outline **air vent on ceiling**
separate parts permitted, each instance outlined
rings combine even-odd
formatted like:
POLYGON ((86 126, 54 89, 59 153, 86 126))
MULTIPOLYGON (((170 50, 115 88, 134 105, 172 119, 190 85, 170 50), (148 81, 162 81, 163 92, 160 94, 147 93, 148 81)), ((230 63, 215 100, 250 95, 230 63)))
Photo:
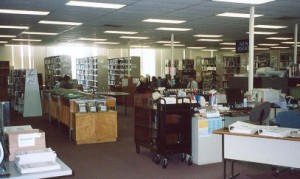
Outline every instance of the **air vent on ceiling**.
POLYGON ((273 18, 276 20, 285 21, 289 21, 299 19, 299 17, 286 16, 282 16, 282 17, 273 18))
POLYGON ((112 28, 121 28, 123 26, 119 25, 109 24, 105 24, 102 26, 112 28))

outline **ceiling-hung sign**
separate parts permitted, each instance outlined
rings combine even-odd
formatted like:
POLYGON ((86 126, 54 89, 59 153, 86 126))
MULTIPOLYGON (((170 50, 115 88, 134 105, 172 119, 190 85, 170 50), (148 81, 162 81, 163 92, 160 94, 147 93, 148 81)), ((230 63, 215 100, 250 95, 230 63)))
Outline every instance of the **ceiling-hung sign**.
POLYGON ((244 39, 242 40, 237 40, 236 43, 236 53, 248 53, 249 49, 249 39, 244 39))

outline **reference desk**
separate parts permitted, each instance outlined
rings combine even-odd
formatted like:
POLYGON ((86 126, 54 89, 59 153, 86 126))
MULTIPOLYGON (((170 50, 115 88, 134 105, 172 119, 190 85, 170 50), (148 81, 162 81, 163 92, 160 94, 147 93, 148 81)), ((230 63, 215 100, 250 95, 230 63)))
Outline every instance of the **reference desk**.
POLYGON ((14 161, 6 162, 4 162, 4 164, 6 168, 5 174, 1 174, 4 176, 0 176, 0 178, 17 179, 28 179, 47 178, 51 178, 56 177, 67 176, 72 175, 72 170, 62 161, 58 158, 57 157, 56 162, 61 165, 61 169, 48 171, 43 172, 39 172, 24 174, 22 174, 17 170, 16 165, 14 161), (5 175, 6 174, 8 175, 5 175))
POLYGON ((222 148, 223 162, 223 170, 224 178, 226 178, 226 160, 232 160, 231 173, 231 178, 239 174, 234 174, 234 160, 251 162, 271 165, 296 168, 300 168, 300 154, 299 150, 300 146, 300 138, 292 138, 288 137, 284 138, 280 138, 263 136, 256 134, 247 134, 231 133, 228 129, 224 128, 222 129, 216 130, 212 133, 222 135, 222 142, 223 150, 222 148))

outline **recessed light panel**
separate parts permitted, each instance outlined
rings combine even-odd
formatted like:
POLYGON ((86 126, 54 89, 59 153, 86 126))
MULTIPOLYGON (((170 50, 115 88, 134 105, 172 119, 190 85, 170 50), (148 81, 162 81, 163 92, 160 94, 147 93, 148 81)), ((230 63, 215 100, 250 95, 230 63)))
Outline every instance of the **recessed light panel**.
POLYGON ((223 47, 219 49, 226 50, 235 50, 235 48, 231 47, 223 47))
POLYGON ((134 48, 150 48, 150 46, 140 45, 132 45, 129 47, 134 48))
POLYGON ((137 36, 122 36, 119 38, 126 39, 141 39, 139 40, 149 39, 149 37, 137 36))
MULTIPOLYGON (((173 46, 178 46, 176 47, 182 46, 186 46, 183 44, 173 44, 173 46)), ((163 46, 172 46, 172 44, 163 44, 163 46)))
MULTIPOLYGON (((296 43, 294 42, 290 41, 292 42, 282 42, 280 43, 287 44, 291 44, 292 45, 296 43)), ((300 42, 297 42, 297 44, 300 44, 300 42)))
MULTIPOLYGON (((278 34, 278 32, 265 32, 259 31, 255 31, 254 34, 261 35, 269 35, 278 34)), ((245 32, 248 34, 249 34, 249 32, 245 32)))
MULTIPOLYGON (((245 18, 250 18, 250 14, 240 13, 236 13, 224 12, 226 13, 217 14, 216 16, 230 17, 245 18)), ((259 14, 255 14, 254 17, 260 17, 264 15, 259 14)))
MULTIPOLYGON (((156 43, 160 43, 164 44, 168 43, 172 43, 172 42, 172 41, 156 41, 156 43)), ((175 44, 178 43, 176 44, 180 43, 180 41, 173 41, 173 44, 174 42, 175 44)))
POLYGON ((45 24, 60 25, 70 25, 75 26, 82 25, 82 23, 78 22, 73 22, 59 21, 52 21, 42 20, 38 22, 41 24, 45 24))
POLYGON ((224 40, 221 39, 198 39, 197 41, 211 42, 219 42, 224 40))
POLYGON ((218 44, 222 45, 236 45, 236 43, 228 42, 225 42, 221 43, 218 44))
POLYGON ((207 47, 186 47, 189 49, 205 49, 207 47))
POLYGON ((258 4, 262 4, 274 1, 276 0, 213 0, 211 1, 222 2, 236 3, 249 4, 253 4, 257 5, 258 4))
POLYGON ((273 49, 287 49, 291 47, 286 47, 278 46, 276 47, 270 47, 273 49))
POLYGON ((271 25, 256 25, 253 27, 258 28, 263 28, 272 29, 276 29, 287 28, 287 26, 283 26, 271 25))
POLYGON ((77 40, 90 41, 105 41, 108 39, 104 39, 92 38, 80 38, 77 40))
POLYGON ((267 50, 271 50, 268 48, 254 48, 254 50, 260 50, 262 51, 267 50))
POLYGON ((74 6, 88 7, 97 8, 104 8, 115 9, 119 9, 124 7, 127 5, 119 4, 103 3, 90 2, 84 1, 70 1, 65 5, 74 6))
POLYGON ((189 31, 193 29, 188 28, 173 28, 163 27, 159 27, 161 28, 156 28, 155 30, 170 31, 189 31))
POLYGON ((136 34, 139 32, 129 31, 104 31, 104 33, 108 33, 117 34, 122 34, 131 35, 136 34))
POLYGON ((19 41, 32 42, 39 42, 43 40, 38 39, 11 39, 14 41, 19 41))
POLYGON ((0 38, 15 38, 17 36, 13 35, 0 35, 0 38))
POLYGON ((0 41, 0 43, 4 44, 2 43, 8 43, 8 41, 0 41))
POLYGON ((219 50, 213 49, 203 49, 205 50, 201 50, 203 51, 214 52, 219 50))
POLYGON ((51 12, 43 11, 33 11, 23 10, 7 9, 0 9, 0 13, 9 14, 15 14, 30 15, 47 15, 51 12))
POLYGON ((194 37, 199 37, 212 38, 218 38, 224 36, 222 35, 217 35, 203 34, 196 34, 198 35, 194 35, 194 37))
POLYGON ((260 46, 276 46, 280 44, 268 44, 264 43, 262 44, 257 44, 260 46))
POLYGON ((112 45, 116 45, 121 43, 118 42, 96 42, 94 43, 99 44, 112 45))
POLYGON ((0 28, 11 29, 29 29, 29 27, 27 26, 14 26, 4 25, 0 25, 0 28))
POLYGON ((274 40, 290 40, 294 38, 282 37, 269 37, 265 39, 274 40))
POLYGON ((146 19, 142 21, 145 22, 149 22, 156 23, 160 23, 175 24, 180 24, 185 22, 187 21, 181 20, 175 20, 161 19, 146 19))
POLYGON ((22 34, 35 35, 56 35, 59 33, 55 33, 41 32, 21 32, 22 34))

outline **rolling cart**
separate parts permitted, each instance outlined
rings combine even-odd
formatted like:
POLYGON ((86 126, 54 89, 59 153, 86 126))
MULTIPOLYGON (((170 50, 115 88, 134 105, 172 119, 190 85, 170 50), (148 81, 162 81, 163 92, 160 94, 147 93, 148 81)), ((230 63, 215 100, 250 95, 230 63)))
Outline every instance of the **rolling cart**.
POLYGON ((153 158, 153 161, 157 164, 162 163, 162 166, 165 170, 168 164, 168 155, 181 154, 181 160, 186 161, 187 154, 190 156, 187 160, 188 164, 192 166, 191 145, 191 121, 193 113, 193 106, 191 103, 189 97, 189 103, 183 103, 183 98, 177 99, 177 104, 166 104, 166 100, 161 97, 158 101, 157 107, 158 127, 157 125, 156 153, 153 158))

